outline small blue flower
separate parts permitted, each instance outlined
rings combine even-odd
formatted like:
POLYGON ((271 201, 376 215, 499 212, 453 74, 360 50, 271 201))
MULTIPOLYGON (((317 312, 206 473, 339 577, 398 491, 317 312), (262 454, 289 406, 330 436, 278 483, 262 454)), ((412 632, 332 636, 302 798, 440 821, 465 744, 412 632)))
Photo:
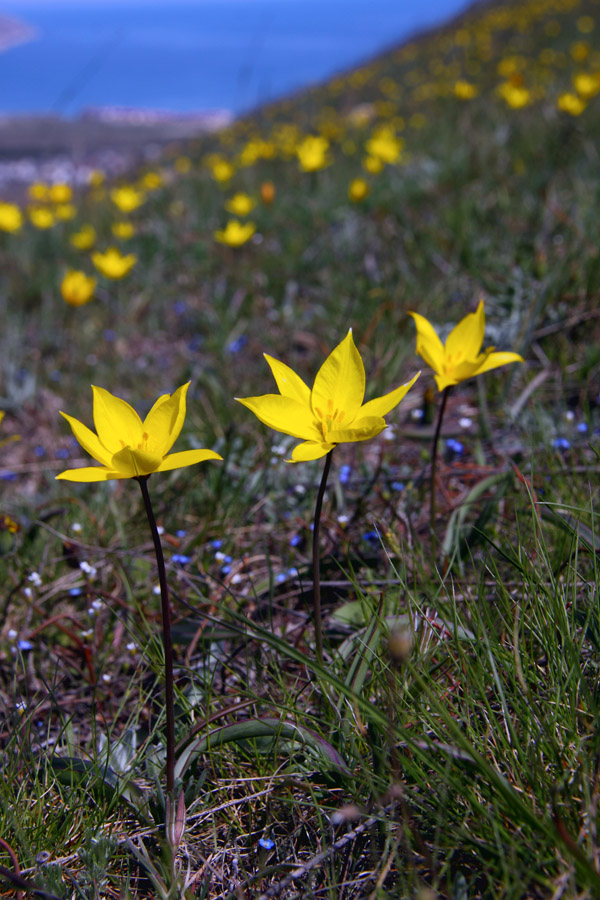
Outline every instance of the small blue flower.
POLYGON ((36 457, 42 457, 44 456, 46 451, 44 447, 40 445, 37 445, 34 449, 34 453, 36 457))
POLYGON ((464 451, 464 447, 462 443, 457 440, 449 437, 446 441, 446 449, 448 453, 454 454, 458 456, 462 455, 464 451))
POLYGON ((26 652, 32 650, 34 645, 28 640, 22 639, 17 642, 18 649, 22 652, 26 652))
POLYGON ((552 447, 557 450, 564 451, 570 449, 570 442, 566 438, 562 437, 558 437, 553 440, 551 444, 552 447))
POLYGON ((211 542, 211 544, 212 548, 216 550, 220 549, 222 547, 223 541, 220 539, 216 539, 211 542))
POLYGON ((269 838, 261 837, 258 842, 260 847, 267 850, 272 850, 275 846, 275 842, 269 838))
POLYGON ((69 589, 69 595, 73 597, 80 596, 82 592, 81 588, 77 587, 76 587, 69 589))
POLYGON ((176 315, 183 315, 187 309, 187 305, 186 301, 182 300, 178 300, 173 303, 173 308, 176 315))
POLYGON ((280 584, 286 581, 287 577, 286 573, 281 572, 276 575, 275 581, 280 584))
POLYGON ((55 458, 60 459, 68 459, 70 454, 69 455, 69 450, 65 448, 58 448, 55 452, 55 458))
POLYGON ((225 565, 221 567, 220 571, 222 575, 226 575, 230 573, 231 571, 231 566, 229 565, 225 565))
POLYGON ((287 570, 287 576, 294 578, 298 577, 299 573, 297 568, 296 567, 292 567, 287 570))
POLYGON ((0 477, 2 481, 13 481, 17 480, 17 474, 13 472, 8 471, 3 473, 0 477))
POLYGON ((339 482, 344 485, 350 481, 351 471, 351 467, 352 466, 348 465, 341 466, 338 478, 339 482))
POLYGON ((184 566, 190 563, 192 557, 182 554, 173 554, 172 558, 172 562, 179 565, 184 566))
POLYGON ((403 482, 397 481, 393 481, 391 485, 391 487, 394 491, 398 491, 399 492, 403 491, 405 486, 403 482))
POLYGON ((371 543, 379 543, 379 536, 376 531, 371 531, 363 533, 362 538, 364 542, 371 543))
POLYGON ((290 539, 289 544, 291 547, 295 547, 299 546, 302 542, 302 537, 298 534, 294 534, 290 539))
POLYGON ((582 434, 586 434, 588 431, 588 426, 586 422, 581 422, 577 424, 577 431, 582 434))
POLYGON ((176 531, 176 537, 180 538, 184 538, 188 532, 184 529, 180 529, 176 531))
POLYGON ((241 351, 248 341, 247 336, 243 335, 234 340, 230 342, 227 346, 227 351, 231 354, 235 354, 241 351))

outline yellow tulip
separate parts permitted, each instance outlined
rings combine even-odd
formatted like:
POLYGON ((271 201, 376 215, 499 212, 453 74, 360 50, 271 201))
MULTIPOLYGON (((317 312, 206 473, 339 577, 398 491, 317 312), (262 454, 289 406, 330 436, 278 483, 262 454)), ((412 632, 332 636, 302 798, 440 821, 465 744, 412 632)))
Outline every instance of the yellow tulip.
POLYGON ((443 344, 429 321, 419 314, 410 311, 417 328, 417 342, 416 351, 433 370, 438 388, 441 391, 462 381, 498 367, 514 362, 523 362, 522 356, 513 352, 494 352, 493 346, 481 351, 485 329, 485 313, 482 299, 475 313, 468 314, 454 327, 443 344))
POLYGON ((347 336, 328 356, 318 372, 311 390, 291 368, 266 354, 265 358, 271 369, 280 393, 236 399, 254 413, 260 421, 277 431, 303 440, 294 448, 290 462, 313 460, 325 456, 339 443, 362 441, 374 437, 386 428, 385 415, 398 405, 418 377, 419 373, 408 382, 383 396, 363 403, 365 390, 365 371, 363 362, 350 331, 347 336))
POLYGON ((92 262, 101 274, 108 279, 117 280, 127 275, 137 261, 137 257, 133 254, 124 255, 115 247, 111 247, 104 253, 96 252, 92 254, 92 262))
POLYGON ((61 291, 63 298, 67 304, 74 307, 78 307, 87 303, 93 296, 96 285, 96 279, 92 276, 87 276, 85 272, 77 270, 68 270, 61 283, 61 291))
POLYGON ((189 382, 176 390, 172 395, 163 394, 154 404, 144 421, 127 402, 113 395, 103 388, 92 386, 93 396, 93 416, 96 434, 76 418, 60 412, 69 424, 77 441, 101 465, 64 471, 55 478, 77 482, 93 482, 116 479, 143 478, 155 472, 166 471, 189 466, 210 459, 223 459, 216 452, 206 449, 200 449, 169 453, 181 431, 186 413, 186 396, 189 386, 189 382))

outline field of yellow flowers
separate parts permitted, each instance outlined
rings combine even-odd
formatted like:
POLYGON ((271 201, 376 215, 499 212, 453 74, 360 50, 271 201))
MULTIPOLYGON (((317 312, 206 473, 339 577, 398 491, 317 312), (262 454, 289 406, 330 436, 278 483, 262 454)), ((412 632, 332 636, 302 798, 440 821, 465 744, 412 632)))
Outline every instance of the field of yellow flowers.
POLYGON ((594 0, 508 0, 478 5, 458 20, 312 90, 264 108, 205 139, 168 149, 156 163, 115 183, 96 170, 84 191, 62 183, 32 183, 23 202, 0 198, 0 575, 0 894, 55 898, 420 898, 591 898, 600 895, 600 691, 597 507, 600 421, 600 2, 594 0))

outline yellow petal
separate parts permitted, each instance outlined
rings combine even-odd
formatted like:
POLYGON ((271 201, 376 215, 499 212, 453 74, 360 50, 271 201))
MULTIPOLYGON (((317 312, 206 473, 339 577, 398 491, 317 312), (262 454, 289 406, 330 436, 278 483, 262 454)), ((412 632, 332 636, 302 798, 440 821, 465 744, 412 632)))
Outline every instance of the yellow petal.
POLYGON ((323 437, 315 422, 310 408, 294 399, 276 394, 269 394, 264 396, 245 398, 235 398, 254 413, 260 421, 277 431, 302 439, 309 440, 322 441, 323 437))
POLYGON ((175 442, 181 431, 186 413, 186 397, 190 382, 179 387, 172 395, 165 394, 157 400, 143 422, 143 431, 148 434, 147 447, 149 451, 158 453, 162 458, 166 455, 175 442))
POLYGON ((382 417, 372 416, 364 418, 362 417, 354 420, 351 427, 328 431, 328 439, 334 443, 338 443, 360 441, 369 439, 375 436, 385 429, 386 423, 382 417))
POLYGON ((417 330, 417 336, 416 353, 421 356, 426 363, 436 372, 441 372, 443 368, 445 356, 444 348, 439 337, 430 322, 424 317, 414 312, 408 313, 413 317, 417 330))
POLYGON ((362 359, 354 343, 351 329, 348 334, 328 356, 317 374, 311 394, 311 405, 316 417, 323 420, 338 412, 344 412, 343 424, 350 424, 362 405, 365 389, 365 372, 362 359))
POLYGON ((513 352, 493 352, 487 356, 482 365, 480 365, 475 374, 479 374, 501 366, 515 362, 524 362, 523 358, 518 354, 513 352))
POLYGON ((378 416, 383 417, 401 402, 401 401, 420 375, 419 371, 410 381, 381 397, 369 401, 361 407, 360 412, 361 418, 368 416, 378 416))
POLYGON ((469 361, 474 360, 478 357, 483 342, 485 329, 485 314, 483 301, 481 300, 475 313, 471 313, 466 316, 452 329, 446 341, 445 348, 447 358, 456 361, 469 361))
POLYGON ((265 353, 264 356, 271 369, 277 384, 278 389, 282 395, 299 401, 307 406, 310 406, 310 390, 303 380, 290 367, 265 353))
POLYGON ((293 451, 291 460, 286 460, 289 462, 298 462, 314 460, 324 456, 335 447, 335 443, 324 442, 308 441, 296 446, 293 451))
POLYGON ((95 482, 125 478, 126 476, 111 469, 98 466, 100 467, 87 467, 68 470, 61 473, 56 476, 56 480, 64 480, 74 482, 95 482))
POLYGON ((156 470, 157 471, 167 471, 192 465, 209 460, 222 460, 222 456, 211 450, 201 449, 176 452, 169 455, 164 458, 156 470))
POLYGON ((143 438, 143 428, 141 420, 136 411, 125 401, 116 397, 103 388, 92 386, 93 394, 93 416, 98 436, 101 442, 111 455, 125 447, 140 444, 143 438))
POLYGON ((77 419, 61 411, 61 415, 67 420, 78 443, 94 458, 105 466, 110 465, 111 453, 107 451, 100 441, 95 433, 77 419))
POLYGON ((111 462, 111 468, 121 473, 123 477, 133 478, 150 474, 157 470, 162 460, 162 456, 139 449, 134 449, 128 446, 113 455, 111 462))

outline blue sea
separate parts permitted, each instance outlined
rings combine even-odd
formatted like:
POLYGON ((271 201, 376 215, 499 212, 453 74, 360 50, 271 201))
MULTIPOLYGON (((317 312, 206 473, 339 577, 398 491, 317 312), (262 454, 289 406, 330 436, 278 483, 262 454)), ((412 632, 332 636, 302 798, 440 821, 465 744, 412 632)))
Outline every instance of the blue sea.
POLYGON ((16 18, 35 29, 36 38, 0 53, 0 112, 53 112, 68 116, 90 107, 119 106, 170 110, 185 113, 223 108, 238 113, 327 78, 460 13, 471 4, 465 0, 211 0, 175 0, 171 3, 146 0, 13 0, 0 4, 0 15, 16 18))

